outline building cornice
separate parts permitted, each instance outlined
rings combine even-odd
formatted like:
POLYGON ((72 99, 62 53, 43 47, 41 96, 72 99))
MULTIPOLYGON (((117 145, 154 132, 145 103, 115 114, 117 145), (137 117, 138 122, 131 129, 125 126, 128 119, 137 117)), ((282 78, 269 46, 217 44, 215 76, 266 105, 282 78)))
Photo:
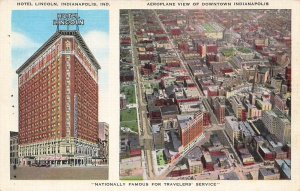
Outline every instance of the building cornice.
POLYGON ((35 60, 35 59, 39 57, 41 52, 43 52, 52 44, 59 38, 66 35, 70 36, 74 36, 84 51, 85 53, 91 61, 94 66, 98 69, 102 69, 94 56, 86 44, 79 31, 75 30, 59 30, 50 37, 34 54, 22 65, 17 69, 16 73, 19 74, 35 60))

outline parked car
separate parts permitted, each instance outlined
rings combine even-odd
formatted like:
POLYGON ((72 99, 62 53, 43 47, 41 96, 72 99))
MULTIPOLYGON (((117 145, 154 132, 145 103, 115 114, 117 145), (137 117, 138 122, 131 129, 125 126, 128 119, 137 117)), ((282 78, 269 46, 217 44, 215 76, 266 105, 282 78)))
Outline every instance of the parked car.
POLYGON ((43 163, 39 164, 39 167, 50 167, 50 164, 46 163, 43 163))
POLYGON ((37 163, 32 163, 30 166, 34 167, 38 167, 40 165, 37 163))

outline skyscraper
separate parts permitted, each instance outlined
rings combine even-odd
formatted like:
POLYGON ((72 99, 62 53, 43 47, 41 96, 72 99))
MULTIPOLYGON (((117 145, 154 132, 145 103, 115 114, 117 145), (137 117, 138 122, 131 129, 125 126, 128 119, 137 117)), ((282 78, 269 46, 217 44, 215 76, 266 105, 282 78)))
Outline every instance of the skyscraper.
POLYGON ((97 156, 98 118, 98 70, 100 67, 97 61, 85 43, 78 30, 59 30, 59 29, 17 70, 18 77, 19 99, 19 156, 21 165, 27 165, 34 162, 45 163, 49 163, 55 165, 61 165, 66 164, 79 165, 91 163, 92 158, 97 156))

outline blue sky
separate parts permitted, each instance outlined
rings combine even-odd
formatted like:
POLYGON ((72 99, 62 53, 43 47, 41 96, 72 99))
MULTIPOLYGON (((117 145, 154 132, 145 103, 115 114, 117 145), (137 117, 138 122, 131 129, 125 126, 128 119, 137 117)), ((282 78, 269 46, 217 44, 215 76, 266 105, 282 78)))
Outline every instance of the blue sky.
MULTIPOLYGON (((13 11, 12 16, 13 47, 12 51, 13 65, 14 69, 18 67, 23 63, 50 37, 54 34, 56 30, 56 26, 52 25, 53 20, 56 19, 57 13, 76 13, 77 10, 19 10, 17 11, 13 11)), ((108 34, 109 30, 109 12, 106 10, 78 10, 80 17, 85 20, 85 26, 79 26, 79 29, 82 36, 87 38, 86 41, 89 42, 88 38, 91 33, 96 32, 102 33, 102 35, 108 34)), ((95 47, 91 44, 90 49, 99 49, 99 47, 95 47)), ((97 39, 94 39, 94 42, 97 42, 97 39)), ((99 61, 101 64, 102 57, 99 61)), ((104 43, 99 41, 99 44, 104 43)), ((104 39, 98 39, 101 40, 106 40, 104 39)), ((108 54, 103 54, 104 56, 108 54)))
MULTIPOLYGON (((108 65, 109 59, 109 10, 33 10, 14 10, 12 13, 12 32, 11 36, 12 48, 12 67, 15 72, 39 47, 40 47, 57 31, 57 27, 53 25, 53 20, 57 18, 57 13, 78 13, 81 19, 85 19, 85 25, 79 26, 79 30, 83 38, 101 66, 101 70, 99 72, 99 85, 100 107, 99 113, 102 113, 100 120, 105 116, 102 105, 110 102, 106 100, 107 95, 105 95, 109 88, 108 82, 109 74, 109 69, 108 65)), ((17 76, 15 73, 12 83, 15 90, 14 94, 17 95, 17 76)), ((17 103, 17 96, 15 96, 15 103, 17 103)), ((61 26, 61 29, 66 29, 66 27, 61 26)), ((74 30, 75 28, 69 28, 74 30)))

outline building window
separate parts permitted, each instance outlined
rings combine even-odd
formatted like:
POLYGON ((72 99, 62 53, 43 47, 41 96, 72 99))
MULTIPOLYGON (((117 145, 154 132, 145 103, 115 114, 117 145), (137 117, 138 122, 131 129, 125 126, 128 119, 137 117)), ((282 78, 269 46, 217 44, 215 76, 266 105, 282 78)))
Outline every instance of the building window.
POLYGON ((66 148, 66 153, 70 153, 70 147, 68 145, 66 148))

